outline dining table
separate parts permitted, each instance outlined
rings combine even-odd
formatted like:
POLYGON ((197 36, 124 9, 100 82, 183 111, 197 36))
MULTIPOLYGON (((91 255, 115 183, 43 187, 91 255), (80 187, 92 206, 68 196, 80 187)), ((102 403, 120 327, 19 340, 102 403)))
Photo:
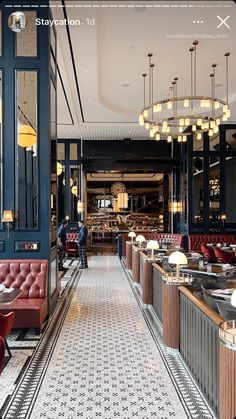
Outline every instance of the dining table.
POLYGON ((12 303, 19 297, 22 292, 22 290, 20 289, 9 288, 5 288, 1 291, 0 292, 0 308, 1 310, 1 305, 7 305, 12 303))

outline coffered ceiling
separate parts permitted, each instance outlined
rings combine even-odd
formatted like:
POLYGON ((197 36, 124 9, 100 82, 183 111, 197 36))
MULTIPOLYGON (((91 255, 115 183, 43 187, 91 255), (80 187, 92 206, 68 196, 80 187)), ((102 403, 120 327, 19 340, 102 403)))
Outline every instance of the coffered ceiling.
POLYGON ((199 94, 209 94, 211 65, 217 62, 216 79, 216 96, 225 98, 225 78, 224 53, 230 50, 230 98, 232 114, 231 120, 236 121, 236 86, 233 79, 236 69, 236 24, 236 7, 233 1, 197 1, 173 2, 149 1, 138 2, 130 1, 64 1, 50 1, 54 19, 65 19, 80 20, 80 26, 57 26, 58 44, 58 65, 59 69, 58 86, 58 138, 103 139, 147 139, 147 131, 137 124, 137 116, 143 104, 142 73, 147 70, 147 55, 150 51, 154 53, 155 71, 154 89, 156 99, 171 96, 171 82, 175 76, 179 76, 179 95, 190 94, 190 58, 188 50, 194 39, 199 39, 197 70, 197 90, 199 94), (227 18, 227 27, 224 23, 218 28, 222 19, 227 18))

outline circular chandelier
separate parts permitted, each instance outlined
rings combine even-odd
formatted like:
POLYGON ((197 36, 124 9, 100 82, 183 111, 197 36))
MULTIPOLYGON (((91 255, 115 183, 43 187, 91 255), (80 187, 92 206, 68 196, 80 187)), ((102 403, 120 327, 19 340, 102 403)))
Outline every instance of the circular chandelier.
POLYGON ((190 95, 186 96, 178 96, 178 76, 173 79, 171 88, 172 92, 172 97, 154 101, 154 69, 155 65, 152 61, 153 53, 148 53, 149 67, 149 74, 147 78, 147 73, 143 73, 144 106, 139 116, 139 124, 149 130, 150 138, 155 138, 156 140, 165 139, 169 142, 176 138, 180 142, 186 142, 188 137, 196 133, 196 140, 201 140, 206 132, 210 138, 219 131, 219 125, 223 122, 227 121, 230 116, 229 102, 228 61, 230 55, 229 51, 225 53, 226 69, 226 100, 216 97, 215 93, 216 83, 216 70, 217 64, 212 64, 210 79, 211 93, 204 96, 197 95, 197 47, 199 42, 196 40, 191 48, 189 48, 190 56, 190 73, 191 84, 190 95), (148 103, 146 103, 146 79, 148 79, 148 103))

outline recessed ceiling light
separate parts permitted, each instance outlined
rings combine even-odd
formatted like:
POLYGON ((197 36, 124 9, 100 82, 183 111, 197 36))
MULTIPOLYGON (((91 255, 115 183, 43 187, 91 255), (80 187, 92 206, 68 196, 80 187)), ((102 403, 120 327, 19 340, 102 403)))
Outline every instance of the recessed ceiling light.
POLYGON ((128 83, 124 83, 123 82, 122 87, 130 87, 130 84, 128 83))
POLYGON ((219 83, 214 86, 217 88, 222 87, 222 85, 223 84, 219 83))
POLYGON ((88 69, 85 69, 85 72, 88 73, 88 69))

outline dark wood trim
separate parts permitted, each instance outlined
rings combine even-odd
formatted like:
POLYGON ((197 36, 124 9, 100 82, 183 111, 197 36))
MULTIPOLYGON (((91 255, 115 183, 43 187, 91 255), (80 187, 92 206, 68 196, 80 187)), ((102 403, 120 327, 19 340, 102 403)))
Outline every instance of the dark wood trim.
POLYGON ((236 351, 231 350, 227 348, 220 342, 220 354, 219 369, 220 373, 219 380, 219 415, 220 419, 232 419, 236 417, 236 379, 235 381, 236 373, 236 351))
POLYGON ((130 241, 126 241, 126 261, 125 259, 126 267, 127 269, 131 269, 132 267, 132 242, 130 241))
POLYGON ((132 246, 132 273, 133 281, 137 283, 140 282, 140 261, 139 263, 140 255, 140 251, 136 248, 138 247, 132 246))
MULTIPOLYGON (((144 259, 143 264, 143 270, 142 289, 142 300, 143 304, 152 304, 153 302, 153 266, 151 262, 146 259, 144 259)), ((144 253, 142 253, 142 258, 144 255, 144 253)))

